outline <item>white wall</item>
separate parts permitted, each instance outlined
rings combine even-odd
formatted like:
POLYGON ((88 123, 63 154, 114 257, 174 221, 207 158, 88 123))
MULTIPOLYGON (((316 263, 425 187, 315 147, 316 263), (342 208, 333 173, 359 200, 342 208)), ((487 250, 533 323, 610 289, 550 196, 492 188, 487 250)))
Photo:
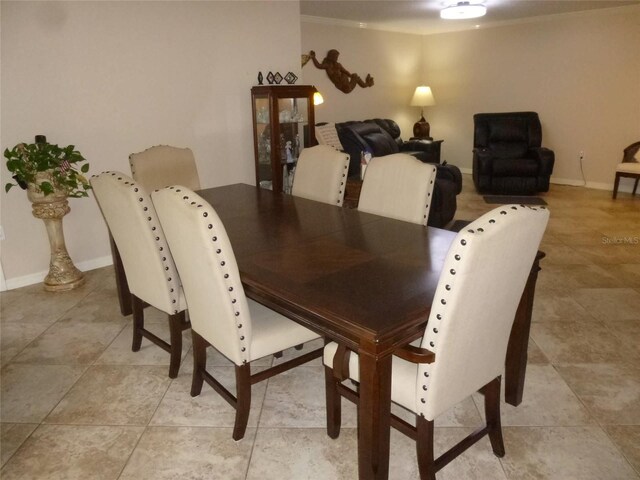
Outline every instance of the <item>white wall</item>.
POLYGON ((370 73, 374 78, 375 86, 368 88, 357 87, 351 92, 346 94, 337 89, 327 76, 326 71, 316 68, 310 60, 303 69, 304 83, 315 85, 324 97, 325 103, 316 108, 316 122, 339 122, 349 120, 363 120, 369 118, 392 118, 399 124, 403 137, 407 139, 412 136, 412 126, 419 118, 419 109, 408 106, 416 86, 421 82, 422 56, 421 36, 314 23, 302 20, 302 52, 307 53, 311 50, 315 50, 319 63, 323 60, 330 49, 337 49, 340 53, 339 61, 350 73, 357 73, 363 79, 370 73))
MULTIPOLYGON (((253 2, 1 2, 1 149, 23 142, 32 142, 35 134, 45 134, 51 143, 73 144, 90 160, 92 175, 108 169, 129 172, 128 155, 156 144, 188 146, 194 150, 203 186, 255 181, 251 121, 250 86, 255 85, 258 71, 291 71, 301 77, 299 3, 287 1, 253 2)), ((49 265, 49 248, 43 222, 34 218, 24 192, 16 188, 1 198, 1 222, 7 238, 2 243, 1 260, 9 288, 42 279, 49 265)), ((93 198, 70 201, 72 212, 64 218, 65 235, 70 256, 78 266, 86 268, 110 262, 106 228, 93 198)), ((2 161, 2 184, 8 181, 8 173, 2 161)))
POLYGON ((430 123, 432 137, 444 139, 441 158, 470 172, 472 164, 473 113, 530 110, 540 113, 543 129, 543 145, 556 150, 556 163, 552 180, 561 183, 583 184, 578 157, 584 151, 583 164, 587 185, 598 188, 611 188, 616 164, 621 160, 623 148, 640 138, 640 7, 626 7, 582 14, 567 15, 490 28, 425 36, 407 35, 314 23, 302 21, 302 45, 304 53, 314 48, 321 59, 332 47, 341 52, 340 60, 345 67, 360 74, 372 73, 377 84, 371 89, 358 89, 347 95, 340 93, 328 80, 325 73, 309 64, 303 68, 305 82, 316 84, 328 101, 317 109, 317 119, 327 121, 340 121, 378 117, 391 117, 399 123, 405 137, 409 137, 418 112, 407 105, 415 87, 421 82, 431 86, 436 100, 435 106, 425 108, 425 116, 430 123))
POLYGON ((555 150, 556 160, 552 181, 581 183, 582 177, 578 160, 580 151, 585 153, 583 164, 587 185, 605 189, 613 184, 615 165, 622 159, 622 149, 640 138, 640 7, 607 10, 594 14, 575 15, 487 29, 428 36, 423 38, 425 67, 438 104, 429 108, 429 122, 445 139, 443 146, 447 160, 461 167, 472 168, 473 113, 530 110, 539 112, 543 129, 543 145, 555 150))

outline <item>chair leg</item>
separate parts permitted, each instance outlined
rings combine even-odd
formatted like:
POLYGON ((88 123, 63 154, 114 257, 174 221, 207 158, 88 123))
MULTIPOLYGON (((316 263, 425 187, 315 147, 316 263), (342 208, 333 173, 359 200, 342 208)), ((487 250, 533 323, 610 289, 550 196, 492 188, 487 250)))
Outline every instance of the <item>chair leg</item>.
POLYGON ((426 420, 423 416, 416 415, 416 447, 419 470, 420 480, 436 480, 436 468, 434 458, 434 422, 426 420))
POLYGON ((615 179, 614 181, 613 194, 612 198, 615 199, 617 198, 617 193, 619 185, 620 179, 620 174, 618 173, 616 173, 615 179))
POLYGON ((491 443, 494 454, 499 457, 505 456, 505 451, 501 426, 500 403, 501 377, 497 377, 483 388, 484 395, 485 413, 488 431, 488 435, 491 443))
POLYGON ((143 302, 139 298, 132 294, 131 297, 131 302, 133 317, 133 328, 132 351, 136 352, 140 350, 143 336, 142 332, 144 328, 144 306, 143 302))
POLYGON ((170 357, 169 378, 176 378, 180 367, 182 351, 182 336, 183 326, 185 322, 185 310, 177 314, 169 315, 170 341, 170 357))
POLYGON ((237 396, 235 423, 232 437, 236 441, 240 440, 244 437, 249 417, 251 402, 251 384, 250 365, 247 363, 240 366, 235 365, 236 387, 236 398, 237 396))
POLYGON ((338 380, 333 376, 333 369, 329 367, 325 366, 325 386, 326 404, 327 426, 327 432, 330 438, 335 439, 339 436, 341 425, 341 398, 337 388, 337 384, 338 380))
POLYGON ((637 189, 640 179, 640 177, 637 177, 635 181, 633 190, 632 193, 634 197, 636 194, 637 189))
POLYGON ((194 366, 193 365, 192 384, 190 394, 193 397, 198 396, 201 392, 204 380, 204 373, 206 369, 206 354, 207 342, 197 333, 192 328, 192 343, 194 366))

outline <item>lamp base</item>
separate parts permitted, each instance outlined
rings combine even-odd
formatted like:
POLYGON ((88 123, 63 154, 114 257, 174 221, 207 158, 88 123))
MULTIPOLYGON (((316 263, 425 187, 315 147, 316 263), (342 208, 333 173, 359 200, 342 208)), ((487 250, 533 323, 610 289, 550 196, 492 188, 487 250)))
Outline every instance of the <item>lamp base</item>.
POLYGON ((421 116, 420 120, 414 124, 413 129, 413 136, 417 138, 426 139, 430 139, 430 127, 429 123, 425 120, 424 116, 421 116))

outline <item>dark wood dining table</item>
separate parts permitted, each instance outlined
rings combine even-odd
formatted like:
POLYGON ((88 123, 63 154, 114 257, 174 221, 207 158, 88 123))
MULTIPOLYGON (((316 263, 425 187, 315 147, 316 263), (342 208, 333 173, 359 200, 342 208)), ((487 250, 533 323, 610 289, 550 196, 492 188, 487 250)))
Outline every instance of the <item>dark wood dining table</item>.
MULTIPOLYGON (((231 241, 247 296, 268 306, 331 340, 339 342, 360 355, 360 374, 358 418, 358 458, 360 479, 388 479, 390 429, 391 361, 394 350, 422 336, 427 322, 439 277, 449 247, 455 237, 455 232, 418 225, 277 193, 243 184, 201 190, 197 192, 216 209, 223 222, 231 241)), ((517 405, 522 401, 532 306, 539 261, 543 254, 539 254, 535 261, 517 312, 509 343, 505 371, 505 397, 508 404, 517 405)), ((126 279, 117 274, 121 294, 121 306, 126 307, 126 279)))

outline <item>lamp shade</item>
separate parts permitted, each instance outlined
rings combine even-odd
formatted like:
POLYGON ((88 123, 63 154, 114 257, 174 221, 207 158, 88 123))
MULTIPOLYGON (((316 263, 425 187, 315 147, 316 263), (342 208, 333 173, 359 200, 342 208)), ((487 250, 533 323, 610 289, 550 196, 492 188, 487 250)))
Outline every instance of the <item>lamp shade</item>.
POLYGON ((324 100, 320 92, 316 91, 313 95, 313 102, 316 106, 321 104, 324 103, 324 100))
POLYGON ((410 106, 419 106, 421 107, 435 105, 435 100, 430 87, 428 86, 418 86, 415 91, 410 103, 410 106))

